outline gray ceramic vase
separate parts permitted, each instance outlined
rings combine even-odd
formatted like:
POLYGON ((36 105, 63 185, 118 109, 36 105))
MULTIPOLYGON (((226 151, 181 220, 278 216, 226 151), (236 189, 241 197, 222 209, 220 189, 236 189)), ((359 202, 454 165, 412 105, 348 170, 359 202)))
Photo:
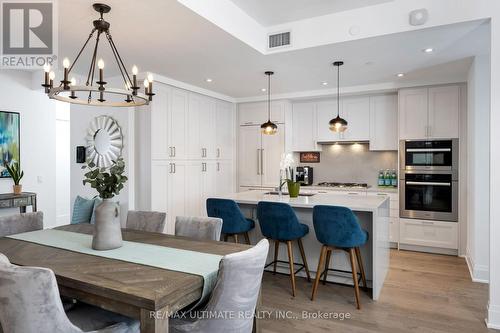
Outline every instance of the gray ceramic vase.
POLYGON ((110 199, 104 199, 102 203, 95 209, 95 223, 92 247, 95 250, 110 250, 118 248, 122 246, 122 240, 121 225, 119 215, 119 205, 110 199))

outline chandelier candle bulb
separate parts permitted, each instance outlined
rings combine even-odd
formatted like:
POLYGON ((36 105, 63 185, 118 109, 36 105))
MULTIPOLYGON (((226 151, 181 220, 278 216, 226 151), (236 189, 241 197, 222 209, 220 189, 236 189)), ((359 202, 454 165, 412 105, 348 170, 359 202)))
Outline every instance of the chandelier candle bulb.
MULTIPOLYGON (((70 95, 69 98, 74 99, 78 98, 77 97, 74 90, 72 90, 70 95)), ((70 82, 71 82, 70 85, 74 87, 75 85, 76 87, 76 83, 77 83, 75 78, 73 77, 70 82)))
POLYGON ((55 78, 55 74, 52 70, 49 74, 49 87, 52 88, 53 86, 53 82, 55 78))
POLYGON ((145 79, 144 82, 145 93, 147 96, 149 92, 148 91, 149 83, 148 79, 145 79))
MULTIPOLYGON (((99 73, 99 81, 97 82, 100 86, 99 85, 99 90, 102 91, 104 90, 104 84, 107 82, 104 82, 103 76, 104 63, 103 59, 99 59, 98 63, 99 73)), ((103 99, 102 97, 101 95, 101 99, 103 99)))
MULTIPOLYGON (((137 78, 138 70, 137 66, 134 65, 132 69, 133 79, 133 83, 132 90, 133 95, 136 95, 137 93, 137 88, 138 90, 137 83, 137 78)), ((129 98, 130 97, 127 97, 127 101, 129 98)))
POLYGON ((68 90, 69 88, 68 82, 69 84, 68 78, 70 62, 68 58, 64 58, 63 63, 64 70, 64 74, 63 81, 60 83, 63 83, 64 90, 68 90))
POLYGON ((43 68, 44 70, 44 84, 41 85, 45 88, 45 93, 48 93, 50 85, 49 84, 49 78, 50 66, 49 64, 45 64, 43 68))

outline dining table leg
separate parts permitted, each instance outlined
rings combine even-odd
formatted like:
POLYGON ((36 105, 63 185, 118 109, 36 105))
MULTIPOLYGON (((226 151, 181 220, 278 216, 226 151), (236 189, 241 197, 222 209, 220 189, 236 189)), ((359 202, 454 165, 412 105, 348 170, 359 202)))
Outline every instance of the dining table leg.
POLYGON ((152 311, 148 309, 141 309, 140 330, 141 333, 168 333, 169 329, 168 309, 166 308, 156 311, 152 311))

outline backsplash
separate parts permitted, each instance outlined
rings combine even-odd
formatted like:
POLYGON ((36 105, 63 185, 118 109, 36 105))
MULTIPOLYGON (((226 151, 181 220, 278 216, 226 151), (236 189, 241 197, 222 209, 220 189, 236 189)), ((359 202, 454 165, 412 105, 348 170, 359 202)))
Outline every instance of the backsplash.
MULTIPOLYGON (((314 183, 325 182, 347 182, 366 183, 376 188, 379 169, 398 169, 398 155, 397 151, 369 151, 368 144, 356 144, 340 144, 324 145, 321 153, 320 163, 300 163, 301 166, 307 165, 313 167, 314 171, 314 183)), ((296 154, 296 161, 299 162, 299 154, 296 154)))

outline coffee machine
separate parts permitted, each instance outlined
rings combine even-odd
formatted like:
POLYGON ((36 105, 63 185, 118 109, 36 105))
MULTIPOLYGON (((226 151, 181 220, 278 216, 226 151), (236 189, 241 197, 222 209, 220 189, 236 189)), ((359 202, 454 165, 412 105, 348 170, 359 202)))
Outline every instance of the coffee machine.
POLYGON ((303 186, 312 185, 313 183, 313 168, 308 166, 297 166, 296 169, 296 180, 297 182, 301 182, 303 186))

